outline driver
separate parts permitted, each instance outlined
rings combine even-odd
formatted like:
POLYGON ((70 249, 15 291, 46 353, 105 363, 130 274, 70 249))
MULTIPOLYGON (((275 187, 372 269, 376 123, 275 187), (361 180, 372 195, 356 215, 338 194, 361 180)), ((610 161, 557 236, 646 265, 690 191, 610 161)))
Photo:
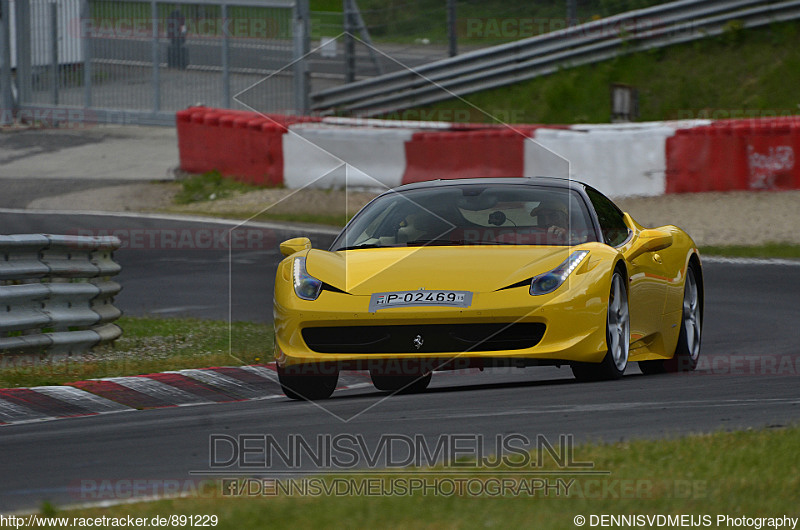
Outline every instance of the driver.
POLYGON ((550 199, 546 199, 531 211, 530 215, 537 218, 537 222, 540 227, 546 229, 546 233, 549 241, 555 243, 564 243, 570 235, 568 228, 568 210, 566 205, 558 200, 550 199))

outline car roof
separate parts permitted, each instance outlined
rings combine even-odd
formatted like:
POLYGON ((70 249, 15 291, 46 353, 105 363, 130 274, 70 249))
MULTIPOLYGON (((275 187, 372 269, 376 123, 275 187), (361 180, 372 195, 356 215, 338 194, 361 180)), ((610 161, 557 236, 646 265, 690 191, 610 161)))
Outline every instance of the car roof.
POLYGON ((440 179, 407 184, 395 188, 390 191, 404 191, 429 188, 468 184, 473 185, 521 185, 544 186, 573 189, 577 188, 582 189, 585 185, 577 180, 556 177, 536 176, 534 177, 509 177, 475 178, 440 179))

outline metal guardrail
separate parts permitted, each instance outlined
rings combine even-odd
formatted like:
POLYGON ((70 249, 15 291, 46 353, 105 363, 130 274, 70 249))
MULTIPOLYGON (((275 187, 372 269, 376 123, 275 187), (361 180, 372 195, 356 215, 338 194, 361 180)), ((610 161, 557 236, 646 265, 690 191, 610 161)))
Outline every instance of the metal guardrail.
POLYGON ((86 351, 94 346, 116 340, 123 331, 112 322, 122 314, 113 304, 113 298, 121 289, 121 285, 108 279, 122 269, 113 259, 113 251, 120 247, 120 240, 115 237, 94 237, 28 234, 22 235, 0 235, 0 358, 6 355, 30 354, 45 355, 52 359, 86 351))
POLYGON ((312 109, 319 112, 336 112, 354 114, 358 116, 373 116, 437 102, 475 92, 507 85, 556 72, 560 69, 603 61, 624 54, 677 44, 721 34, 730 28, 731 21, 740 21, 743 29, 800 18, 800 1, 728 0, 682 0, 633 11, 510 43, 474 51, 419 67, 351 83, 310 94, 312 109))

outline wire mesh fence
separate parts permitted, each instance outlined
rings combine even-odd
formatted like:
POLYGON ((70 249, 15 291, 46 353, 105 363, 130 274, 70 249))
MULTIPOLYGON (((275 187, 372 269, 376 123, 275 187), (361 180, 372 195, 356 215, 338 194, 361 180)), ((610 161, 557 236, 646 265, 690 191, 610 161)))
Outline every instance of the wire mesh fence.
POLYGON ((663 3, 667 0, 455 0, 313 0, 305 24, 298 24, 298 6, 308 7, 304 0, 1 0, 11 11, 11 64, 15 77, 16 98, 20 106, 89 109, 111 121, 137 122, 129 116, 150 115, 171 123, 173 111, 200 104, 229 108, 248 107, 264 112, 303 113, 308 94, 383 73, 420 66, 458 52, 495 45, 562 29, 567 26, 663 3), (348 43, 348 33, 357 37, 348 43))
POLYGON ((193 0, 192 4, 170 2, 117 0, 14 0, 14 62, 20 105, 82 108, 124 113, 128 111, 165 115, 192 105, 232 107, 237 93, 259 83, 259 110, 266 112, 291 111, 297 107, 294 92, 285 88, 287 82, 292 85, 293 70, 289 67, 297 55, 293 35, 294 6, 292 2, 267 2, 217 3, 213 0, 193 0))

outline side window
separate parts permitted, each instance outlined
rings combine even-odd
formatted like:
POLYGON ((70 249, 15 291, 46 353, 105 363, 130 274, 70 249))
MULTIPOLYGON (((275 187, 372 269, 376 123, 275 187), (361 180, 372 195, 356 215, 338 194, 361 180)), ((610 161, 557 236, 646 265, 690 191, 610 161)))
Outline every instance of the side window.
POLYGON ((623 213, 607 198, 592 188, 587 187, 586 192, 596 212, 605 243, 611 246, 615 247, 623 243, 628 238, 628 228, 624 221, 623 213))

